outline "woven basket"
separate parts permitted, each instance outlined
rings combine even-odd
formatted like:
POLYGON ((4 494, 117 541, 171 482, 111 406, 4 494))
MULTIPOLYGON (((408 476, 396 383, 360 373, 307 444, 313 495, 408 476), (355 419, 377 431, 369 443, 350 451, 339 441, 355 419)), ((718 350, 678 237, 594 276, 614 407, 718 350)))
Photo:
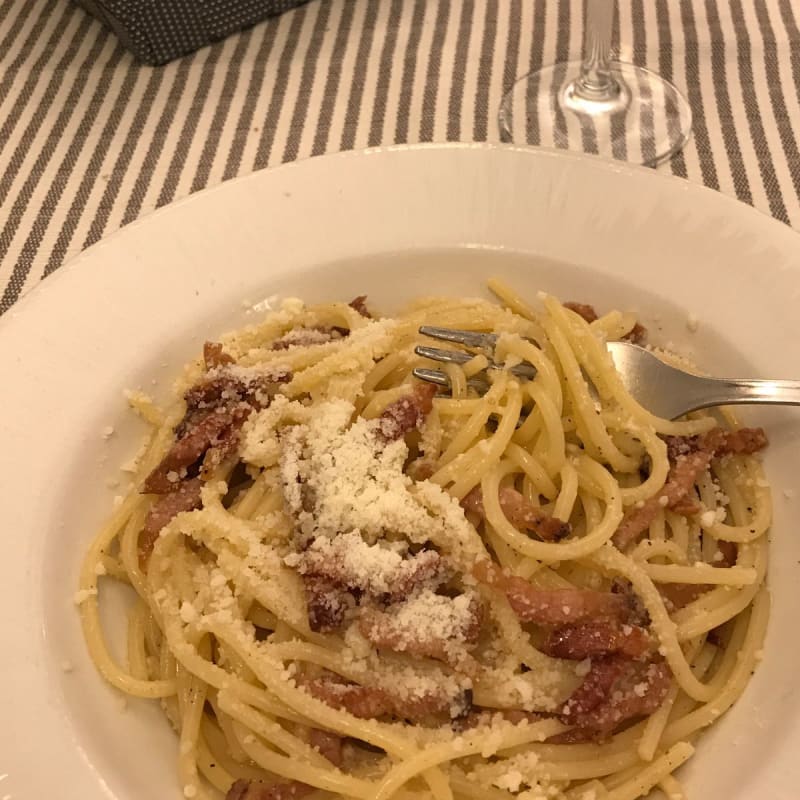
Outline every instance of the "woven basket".
POLYGON ((110 27, 124 44, 141 62, 152 65, 159 65, 191 52, 269 17, 299 6, 309 0, 75 0, 83 7, 110 27))

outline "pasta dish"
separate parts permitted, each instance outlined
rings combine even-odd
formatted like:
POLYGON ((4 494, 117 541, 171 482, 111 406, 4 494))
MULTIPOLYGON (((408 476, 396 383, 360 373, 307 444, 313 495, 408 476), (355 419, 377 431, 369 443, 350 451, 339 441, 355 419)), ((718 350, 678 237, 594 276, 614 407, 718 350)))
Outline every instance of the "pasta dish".
POLYGON ((698 735, 737 701, 760 658, 770 604, 765 584, 771 500, 758 452, 768 443, 762 429, 743 428, 724 410, 691 414, 675 422, 655 417, 625 392, 604 344, 612 340, 645 341, 646 332, 633 315, 542 296, 528 300, 492 280, 499 304, 480 299, 422 298, 394 318, 374 317, 364 298, 310 307, 290 298, 252 325, 205 344, 203 356, 186 367, 166 408, 137 393, 130 402, 153 430, 136 459, 133 484, 86 552, 76 596, 88 649, 102 677, 128 696, 157 699, 177 735, 178 795, 199 800, 292 800, 296 798, 542 800, 636 800, 658 787, 672 800, 686 797, 674 771, 692 756, 698 735), (473 350, 464 365, 448 364, 446 390, 412 378, 412 369, 431 365, 413 352, 423 324, 498 334, 492 352, 473 350), (123 657, 113 653, 99 620, 109 581, 131 587, 123 657), (517 377, 522 363, 535 367, 533 379, 517 377))

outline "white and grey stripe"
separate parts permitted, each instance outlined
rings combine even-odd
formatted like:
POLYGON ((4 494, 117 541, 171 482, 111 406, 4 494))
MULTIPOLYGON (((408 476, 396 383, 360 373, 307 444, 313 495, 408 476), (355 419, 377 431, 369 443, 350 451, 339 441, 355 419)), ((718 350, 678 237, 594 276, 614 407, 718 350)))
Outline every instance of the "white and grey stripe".
MULTIPOLYGON (((334 151, 393 142, 499 140, 496 118, 500 97, 520 74, 580 54, 580 0, 317 0, 159 69, 137 65, 102 26, 69 0, 6 0, 0 4, 0 313, 75 253, 154 208, 221 181, 286 161, 334 151)), ((681 155, 659 168, 732 195, 800 228, 800 30, 793 0, 618 0, 614 28, 615 51, 672 79, 688 97, 694 116, 694 135, 681 155)), ((591 132, 583 146, 593 148, 591 132)))

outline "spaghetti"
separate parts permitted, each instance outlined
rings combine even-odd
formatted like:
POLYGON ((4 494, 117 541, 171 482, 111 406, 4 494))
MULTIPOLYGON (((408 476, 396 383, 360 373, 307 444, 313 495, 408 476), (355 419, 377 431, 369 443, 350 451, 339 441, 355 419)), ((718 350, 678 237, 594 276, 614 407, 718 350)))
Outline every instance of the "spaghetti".
POLYGON ((664 421, 640 407, 622 387, 603 342, 645 334, 632 315, 614 311, 598 318, 592 308, 544 297, 539 311, 501 284, 489 284, 502 303, 460 299, 422 299, 394 319, 372 319, 363 300, 310 307, 289 300, 259 323, 206 345, 203 359, 189 365, 178 382, 176 402, 162 411, 140 396, 133 403, 153 428, 138 461, 134 486, 91 545, 83 563, 77 599, 89 652, 106 681, 129 696, 158 699, 179 737, 178 771, 185 798, 272 800, 300 797, 570 800, 635 800, 659 786, 672 798, 684 796, 673 772, 692 755, 695 737, 736 702, 759 658, 770 605, 765 586, 770 495, 756 452, 767 443, 762 431, 741 428, 724 412, 664 421), (507 368, 524 361, 536 367, 535 379, 522 382, 478 352, 464 366, 446 366, 452 391, 442 394, 411 379, 420 324, 499 333, 492 360, 507 368), (127 664, 115 661, 100 627, 98 577, 129 584, 136 596, 127 619, 127 664), (470 380, 481 375, 489 385, 477 395, 470 380))

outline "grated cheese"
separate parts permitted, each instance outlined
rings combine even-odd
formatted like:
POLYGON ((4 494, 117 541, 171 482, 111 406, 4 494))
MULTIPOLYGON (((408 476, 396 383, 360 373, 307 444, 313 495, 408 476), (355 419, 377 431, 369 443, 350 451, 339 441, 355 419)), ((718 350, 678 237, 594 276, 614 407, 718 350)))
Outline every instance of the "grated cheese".
POLYGON ((80 605, 84 602, 90 597, 97 595, 97 588, 90 588, 77 591, 74 595, 74 602, 76 605, 80 605))
POLYGON ((390 623, 392 630, 407 639, 428 639, 436 641, 452 640, 463 643, 465 639, 465 632, 474 621, 474 606, 476 595, 471 592, 462 594, 454 598, 438 595, 429 589, 423 589, 408 600, 392 607, 393 616, 390 623))
POLYGON ((705 529, 711 528, 717 520, 717 514, 716 510, 707 510, 701 514, 700 518, 700 522, 701 526, 705 529))
MULTIPOLYGON (((294 426, 281 434, 281 475, 287 508, 296 520, 300 533, 308 539, 340 537, 344 533, 357 533, 370 545, 389 532, 409 542, 423 544, 429 541, 461 554, 464 568, 482 554, 483 547, 457 501, 435 484, 425 481, 416 483, 402 471, 409 452, 402 439, 382 444, 376 434, 380 421, 358 418, 350 425, 355 409, 351 402, 333 399, 320 405, 306 423, 294 426)), ((388 551, 373 554, 359 547, 351 563, 365 577, 377 554, 386 564, 397 559, 388 551)))

